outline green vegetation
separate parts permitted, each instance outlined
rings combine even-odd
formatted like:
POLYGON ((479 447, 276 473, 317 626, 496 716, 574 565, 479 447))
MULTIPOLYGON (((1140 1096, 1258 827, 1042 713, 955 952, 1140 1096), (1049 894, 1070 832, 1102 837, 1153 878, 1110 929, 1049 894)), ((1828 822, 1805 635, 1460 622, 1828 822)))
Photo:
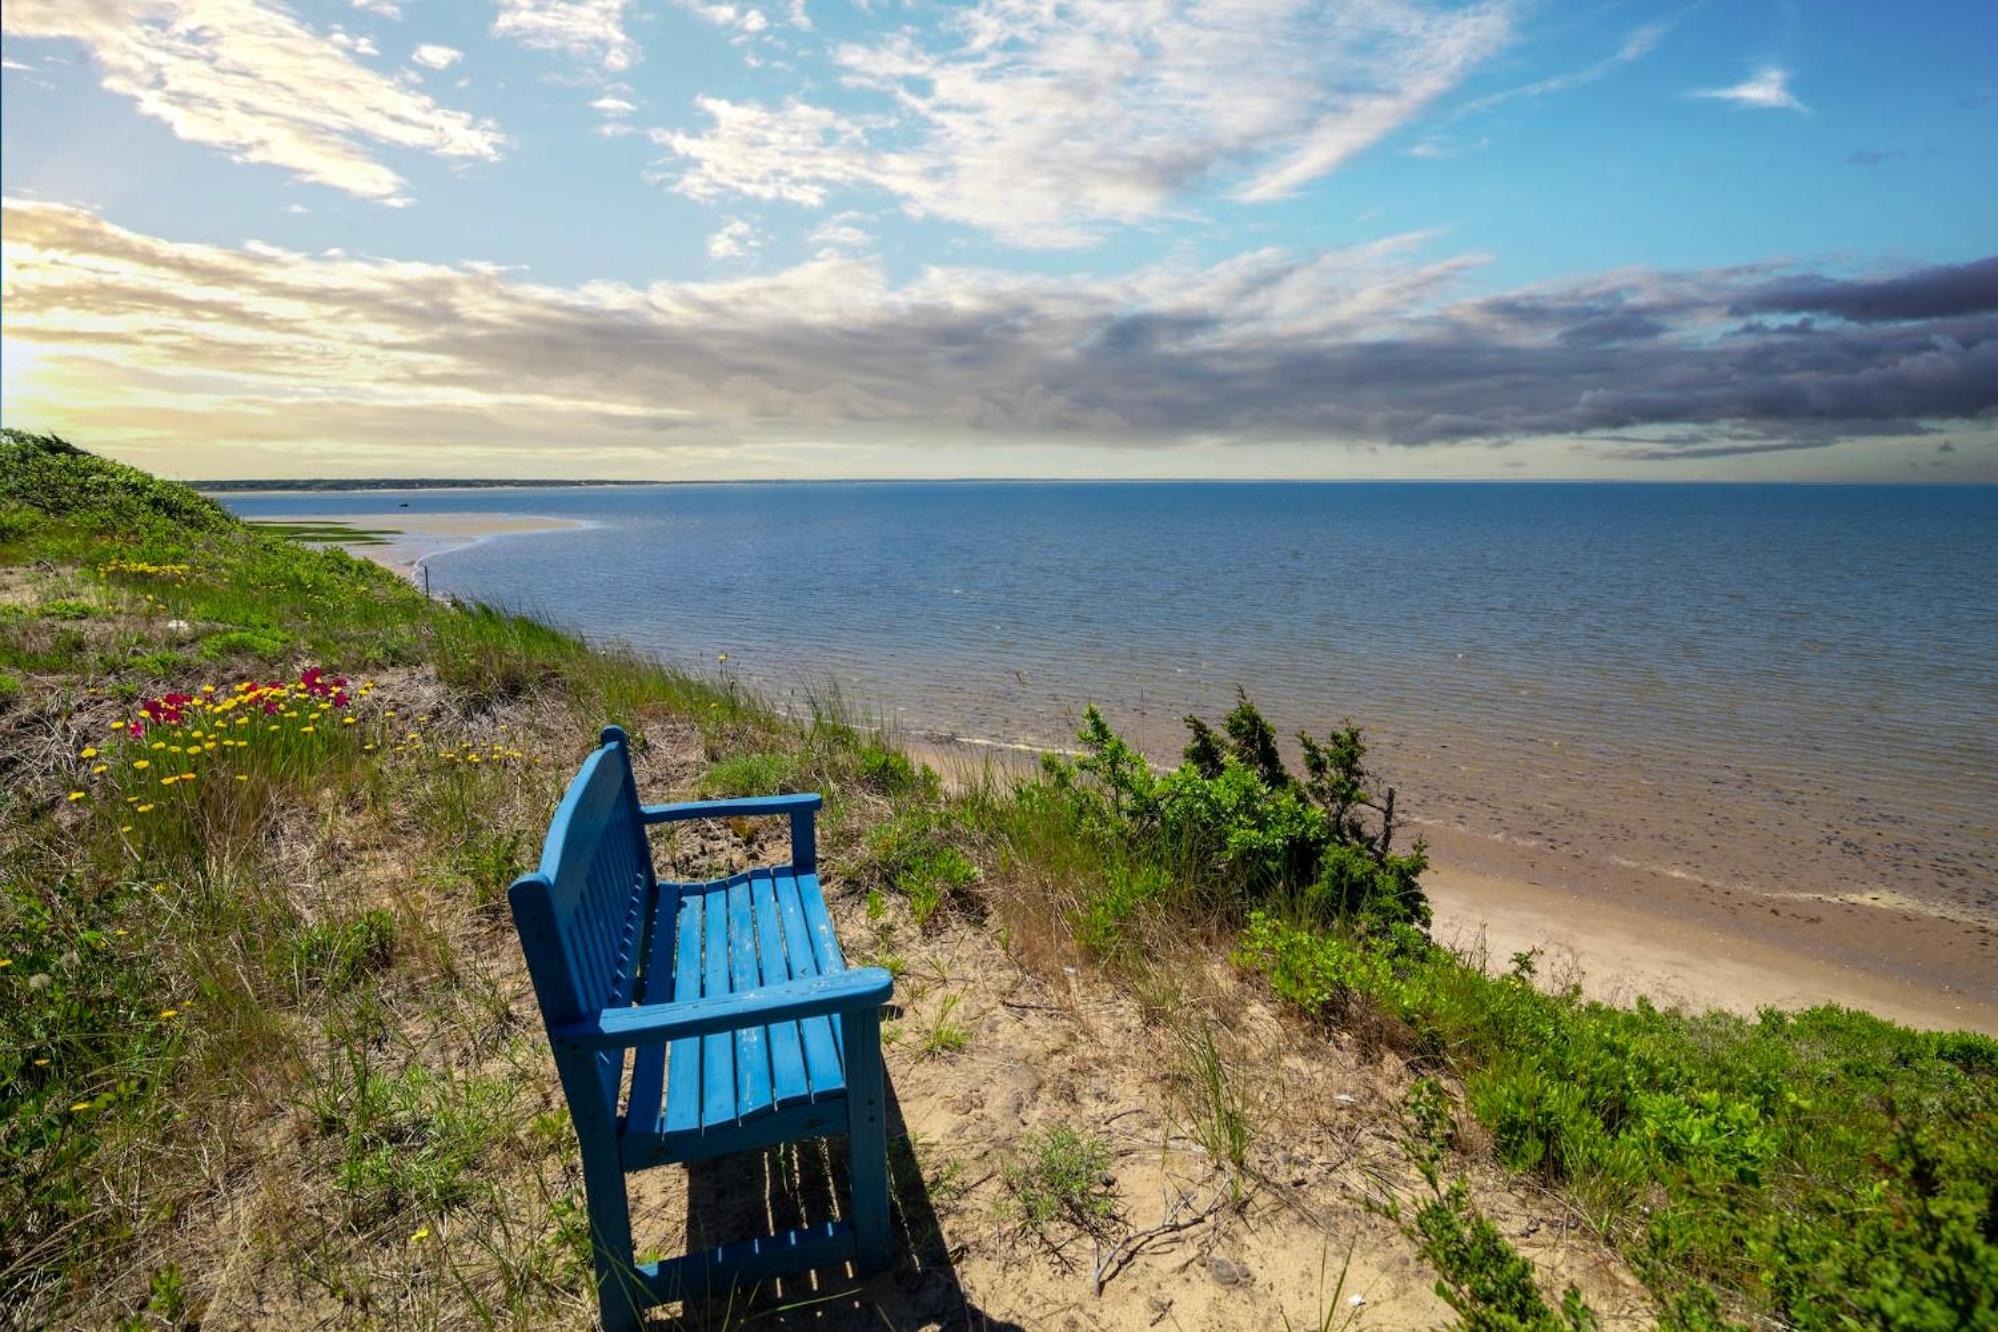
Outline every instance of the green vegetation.
POLYGON ((1008 1209, 1021 1226, 1047 1241, 1056 1225, 1066 1225, 1085 1232, 1098 1233, 1114 1219, 1118 1210, 1108 1142, 1099 1135, 1058 1124, 1028 1133, 1020 1143, 1015 1159, 1003 1168, 1001 1178, 1008 1197, 1008 1209))
MULTIPOLYGON (((1367 770, 1364 737, 1350 725, 1284 746, 1245 695, 1219 724, 1194 721, 1181 765, 1157 773, 1092 708, 1074 760, 1050 760, 1027 781, 946 784, 828 706, 792 722, 735 684, 676 673, 487 607, 438 604, 371 564, 251 529, 197 494, 43 437, 8 432, 0 446, 0 1058, 0 1303, 28 1323, 149 1326, 236 1321, 221 1280, 305 1291, 351 1321, 532 1325, 573 1319, 586 1291, 586 1243, 566 1120, 544 1113, 551 1075, 539 1032, 517 1011, 518 955, 498 907, 506 884, 533 854, 561 784, 607 720, 625 726, 648 779, 709 795, 822 790, 822 863, 834 888, 865 893, 874 957, 903 970, 896 931, 986 921, 1021 968, 1047 976, 1092 965, 1148 996, 1168 991, 1175 962, 1221 946, 1300 1016, 1413 1064, 1406 1144, 1427 1186, 1396 1212, 1466 1328, 1589 1327, 1579 1297, 1553 1294, 1457 1184, 1469 1157, 1484 1156, 1563 1197, 1648 1286, 1667 1326, 1962 1327, 1998 1325, 1998 1042, 1908 1030, 1834 1007, 1751 1019, 1605 1006, 1536 987, 1531 954, 1493 976, 1430 941, 1421 844, 1401 845, 1393 794, 1367 770)), ((1245 1189, 1260 1148, 1253 1100, 1217 1029, 1171 1002, 1145 1002, 1180 1051, 1168 1077, 1175 1120, 1245 1189)), ((1000 1175, 1012 1219, 1044 1240, 1117 1223, 1107 1143, 1060 1125, 1027 1136, 1000 1175)), ((952 994, 906 1024, 903 1050, 946 1059, 971 1040, 952 994)), ((912 976, 913 1003, 944 976, 912 976)))
POLYGON ((326 520, 305 521, 247 520, 247 525, 259 531, 306 544, 381 545, 400 533, 396 529, 364 528, 345 522, 326 520))

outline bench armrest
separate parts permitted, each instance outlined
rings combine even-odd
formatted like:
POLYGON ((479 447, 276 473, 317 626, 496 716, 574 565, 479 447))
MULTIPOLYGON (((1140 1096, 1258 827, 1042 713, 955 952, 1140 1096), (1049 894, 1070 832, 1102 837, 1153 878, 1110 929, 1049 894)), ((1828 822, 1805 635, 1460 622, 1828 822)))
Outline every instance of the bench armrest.
POLYGON ((824 976, 787 981, 731 995, 674 1003, 650 1004, 604 1010, 591 1018, 551 1028, 552 1043, 587 1050, 620 1049, 880 1006, 892 996, 893 977, 886 969, 864 966, 824 976))
POLYGON ((790 815, 819 810, 824 798, 816 792, 784 795, 649 805, 641 805, 642 819, 647 825, 703 818, 717 818, 790 815))
POLYGON ((816 792, 783 795, 639 806, 643 824, 650 825, 696 819, 789 815, 792 844, 792 867, 800 874, 816 872, 816 812, 823 804, 823 797, 816 792))

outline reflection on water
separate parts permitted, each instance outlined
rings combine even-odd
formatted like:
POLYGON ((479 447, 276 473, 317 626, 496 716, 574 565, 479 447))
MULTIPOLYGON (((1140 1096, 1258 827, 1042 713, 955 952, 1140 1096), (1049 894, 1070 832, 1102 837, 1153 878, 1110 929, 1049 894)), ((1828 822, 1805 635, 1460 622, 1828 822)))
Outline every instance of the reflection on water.
POLYGON ((1416 810, 1445 822, 1788 891, 1892 890, 1977 915, 1998 904, 1998 490, 1973 488, 1399 484, 788 484, 230 497, 245 514, 510 512, 586 518, 591 528, 488 542, 430 560, 435 588, 536 611, 588 634, 693 663, 727 652, 730 669, 780 692, 836 687, 860 707, 918 729, 1013 741, 1062 743, 1082 702, 1094 700, 1158 755, 1176 750, 1182 713, 1222 711, 1241 682, 1282 725, 1324 727, 1349 714, 1369 726, 1416 810))

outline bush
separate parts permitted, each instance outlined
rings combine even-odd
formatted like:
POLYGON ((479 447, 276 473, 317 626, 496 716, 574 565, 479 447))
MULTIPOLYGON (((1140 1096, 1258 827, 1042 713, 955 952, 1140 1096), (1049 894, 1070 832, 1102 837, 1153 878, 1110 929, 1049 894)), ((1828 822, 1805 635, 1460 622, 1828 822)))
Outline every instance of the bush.
POLYGON ((1086 1232, 1096 1233, 1115 1218, 1117 1209, 1109 1145, 1101 1135, 1079 1132, 1065 1125, 1030 1132, 1022 1138, 1016 1158, 1002 1168, 1002 1183, 1009 1197, 1010 1209, 1024 1226, 1039 1233, 1060 1221, 1086 1232))
POLYGON ((1790 1016, 1770 1009, 1753 1021, 1718 1012, 1691 1017, 1640 1002, 1628 1010, 1534 989, 1526 956, 1508 974, 1492 977, 1409 935, 1398 945, 1316 930, 1258 912, 1243 937, 1237 960, 1267 975, 1278 994, 1320 1016, 1376 1014, 1397 1026, 1416 1054, 1462 1078, 1466 1105, 1489 1130, 1503 1162, 1565 1188, 1602 1230, 1622 1243, 1634 1266, 1680 1321, 1699 1321, 1722 1295, 1796 1328, 1974 1326, 1998 1314, 1998 1042, 1970 1035, 1914 1032, 1855 1011, 1826 1006, 1790 1016))
POLYGON ((1274 731, 1244 693, 1217 731, 1196 717, 1185 719, 1192 737, 1179 768, 1156 776, 1135 749, 1114 732, 1096 708, 1088 708, 1078 738, 1084 754, 1072 764, 1052 759, 1044 765, 1048 781, 1080 802, 1085 817, 1114 835, 1141 860, 1201 889, 1235 917, 1271 900, 1291 900, 1319 920, 1344 920, 1365 931, 1385 933, 1401 926, 1426 929, 1431 915, 1418 881, 1428 862, 1420 842, 1407 854, 1394 854, 1394 793, 1370 794, 1377 784, 1363 766, 1365 747, 1358 730, 1349 726, 1321 743, 1301 733, 1307 776, 1301 782, 1289 772, 1277 750, 1274 731))

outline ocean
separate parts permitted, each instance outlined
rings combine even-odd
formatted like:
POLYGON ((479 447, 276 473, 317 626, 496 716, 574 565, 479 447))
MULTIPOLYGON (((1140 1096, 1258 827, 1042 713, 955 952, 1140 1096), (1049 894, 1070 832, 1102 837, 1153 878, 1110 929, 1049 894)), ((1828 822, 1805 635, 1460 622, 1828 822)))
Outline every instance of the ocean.
POLYGON ((920 736, 1029 747, 1065 745, 1086 702, 1162 760, 1177 753, 1185 713, 1217 717, 1243 687, 1285 732, 1358 720, 1418 823, 1612 859, 1699 881, 1796 897, 1898 902, 1966 921, 1998 921, 1998 488, 1960 487, 1410 483, 908 483, 713 484, 618 488, 240 494, 224 500, 243 516, 375 515, 419 526, 425 515, 501 513, 579 519, 584 527, 489 538, 426 558, 432 590, 532 612, 591 638, 740 678, 794 708, 836 691, 850 711, 920 736))

